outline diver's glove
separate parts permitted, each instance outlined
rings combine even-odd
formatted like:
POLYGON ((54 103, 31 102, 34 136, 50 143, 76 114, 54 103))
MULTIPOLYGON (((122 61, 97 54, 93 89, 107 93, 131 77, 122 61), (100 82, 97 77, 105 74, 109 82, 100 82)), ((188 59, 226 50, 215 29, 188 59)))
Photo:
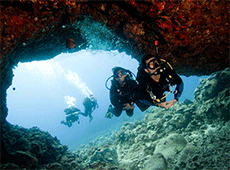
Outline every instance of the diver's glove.
POLYGON ((111 119, 113 116, 112 112, 107 112, 105 116, 107 118, 111 119))

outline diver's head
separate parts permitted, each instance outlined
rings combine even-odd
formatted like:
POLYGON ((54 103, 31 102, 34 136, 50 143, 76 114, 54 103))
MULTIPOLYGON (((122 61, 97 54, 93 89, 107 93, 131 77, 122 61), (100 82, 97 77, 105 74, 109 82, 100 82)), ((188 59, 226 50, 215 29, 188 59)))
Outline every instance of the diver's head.
POLYGON ((129 72, 127 70, 121 67, 115 67, 111 70, 113 71, 113 75, 115 79, 116 80, 121 84, 124 82, 127 76, 127 72, 129 72))
POLYGON ((161 66, 161 64, 160 60, 157 56, 149 54, 144 56, 143 56, 141 60, 141 65, 144 67, 145 71, 151 75, 157 75, 159 73, 158 70, 161 66))
POLYGON ((150 54, 146 54, 148 55, 144 55, 141 60, 141 64, 144 68, 148 68, 154 70, 156 68, 160 66, 160 61, 157 56, 150 54))
POLYGON ((127 70, 121 67, 116 67, 118 66, 112 68, 113 76, 115 77, 119 76, 117 75, 119 71, 121 71, 125 72, 127 70))
POLYGON ((95 100, 94 96, 91 94, 89 97, 90 100, 93 101, 95 100))

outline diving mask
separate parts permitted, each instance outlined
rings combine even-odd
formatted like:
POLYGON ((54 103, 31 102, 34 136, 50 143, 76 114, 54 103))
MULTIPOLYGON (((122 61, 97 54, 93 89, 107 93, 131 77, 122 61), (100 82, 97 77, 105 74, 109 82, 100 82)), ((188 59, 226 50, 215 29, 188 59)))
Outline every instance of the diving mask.
POLYGON ((119 70, 116 75, 116 78, 120 78, 124 76, 125 74, 126 76, 126 72, 125 72, 121 70, 119 70))
POLYGON ((153 70, 160 66, 160 65, 157 59, 153 58, 155 59, 150 60, 147 65, 148 68, 152 70, 153 70))
POLYGON ((152 59, 146 64, 147 68, 151 70, 156 70, 150 75, 157 75, 162 73, 166 68, 163 66, 162 68, 162 65, 161 60, 154 58, 152 59), (157 68, 159 69, 156 69, 157 68))

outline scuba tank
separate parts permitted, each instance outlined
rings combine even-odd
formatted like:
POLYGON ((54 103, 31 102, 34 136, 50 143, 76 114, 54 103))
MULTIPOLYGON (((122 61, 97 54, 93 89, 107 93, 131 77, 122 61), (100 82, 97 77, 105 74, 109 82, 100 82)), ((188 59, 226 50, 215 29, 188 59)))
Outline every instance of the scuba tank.
MULTIPOLYGON (((169 69, 173 70, 172 66, 165 60, 164 59, 160 59, 160 57, 158 51, 158 41, 155 41, 156 60, 158 62, 154 63, 154 68, 160 67, 151 75, 153 75, 164 74, 166 77, 166 81, 170 84, 171 83, 173 79, 172 75, 171 75, 167 73, 166 74, 167 69, 169 69)), ((153 93, 151 87, 147 88, 147 92, 148 92, 154 104, 155 103, 159 103, 163 102, 168 95, 172 92, 174 85, 172 85, 171 89, 166 91, 169 91, 168 94, 163 96, 162 98, 158 99, 153 93)), ((168 86, 169 89, 169 84, 168 86)))
MULTIPOLYGON (((158 41, 155 41, 155 46, 156 56, 156 60, 159 64, 156 63, 154 66, 156 68, 160 66, 160 68, 156 70, 157 71, 153 74, 155 75, 163 73, 166 69, 168 67, 172 70, 173 70, 172 66, 165 60, 164 59, 160 59, 160 57, 158 51, 158 41)), ((173 77, 168 77, 171 78, 173 77)))

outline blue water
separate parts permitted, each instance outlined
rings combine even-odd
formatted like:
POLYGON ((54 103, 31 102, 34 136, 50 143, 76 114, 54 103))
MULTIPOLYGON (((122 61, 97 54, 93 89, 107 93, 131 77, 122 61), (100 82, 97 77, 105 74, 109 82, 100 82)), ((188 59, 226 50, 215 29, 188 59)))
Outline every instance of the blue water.
MULTIPOLYGON (((104 133, 116 130, 121 126, 123 122, 139 120, 145 115, 136 106, 134 116, 130 118, 124 112, 120 118, 113 117, 111 120, 104 117, 110 103, 109 98, 109 92, 105 87, 105 82, 112 73, 111 69, 115 66, 120 66, 129 69, 135 74, 137 73, 138 62, 134 59, 124 53, 120 53, 117 51, 97 51, 83 50, 79 52, 68 54, 61 54, 53 59, 45 61, 36 61, 28 63, 19 63, 18 66, 14 70, 14 76, 12 85, 7 91, 7 106, 9 110, 7 119, 10 123, 29 128, 36 126, 44 131, 48 131, 53 136, 57 136, 63 145, 68 145, 71 150, 78 148, 81 144, 85 144, 101 133, 104 133), (84 108, 82 102, 85 97, 84 88, 88 88, 98 100, 99 108, 94 111, 92 115, 94 119, 90 124, 88 117, 79 116, 80 124, 75 123, 71 128, 59 123, 65 119, 64 109, 69 107, 64 98, 66 96, 70 96, 76 98, 76 106, 84 112, 84 108), (77 74, 80 79, 81 88, 72 82, 67 80, 66 76, 69 70, 77 74)), ((184 82, 184 92, 180 100, 188 99, 193 100, 193 92, 199 84, 199 79, 204 77, 199 77, 193 76, 189 77, 181 76, 184 82)), ((172 98, 172 94, 168 99, 169 100, 172 98)))

